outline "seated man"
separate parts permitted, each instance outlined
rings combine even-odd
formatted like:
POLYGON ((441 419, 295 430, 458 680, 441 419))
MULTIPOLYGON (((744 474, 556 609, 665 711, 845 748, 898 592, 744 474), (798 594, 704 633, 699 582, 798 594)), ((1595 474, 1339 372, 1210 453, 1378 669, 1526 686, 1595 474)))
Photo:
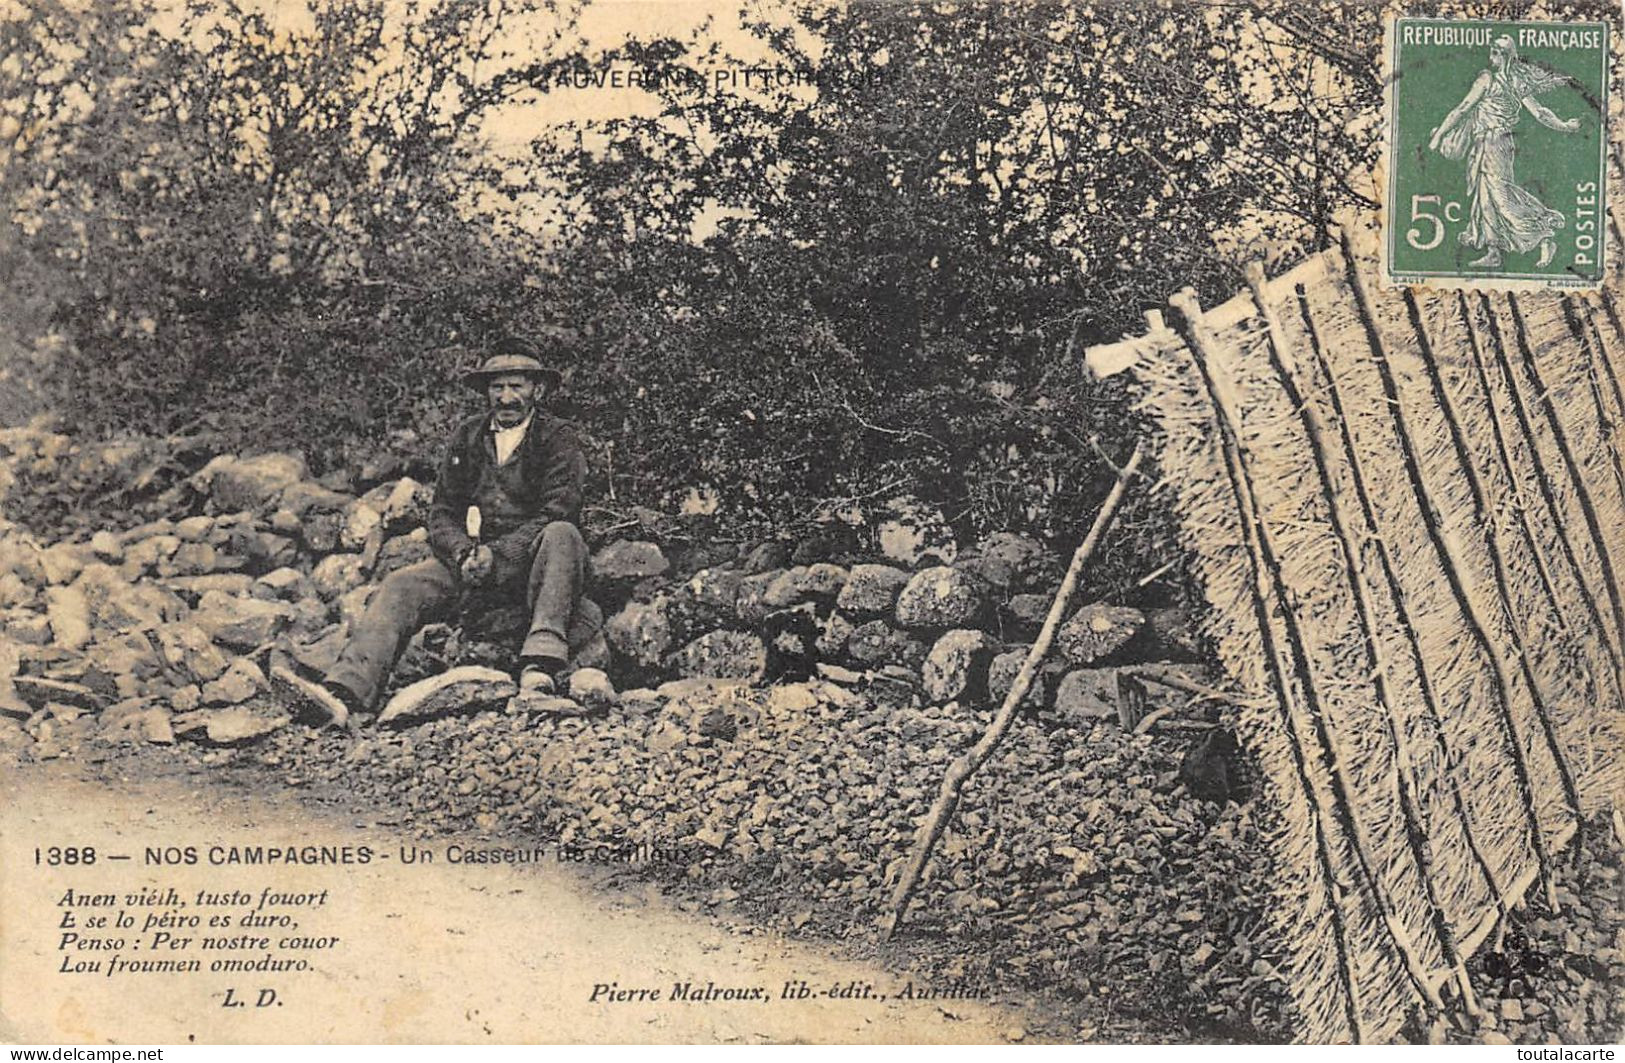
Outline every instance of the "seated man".
POLYGON ((428 526, 433 558, 399 569, 384 579, 334 664, 317 684, 284 667, 273 668, 271 680, 284 699, 310 716, 341 724, 354 712, 373 712, 389 674, 414 632, 450 611, 464 588, 524 593, 532 616, 520 655, 520 693, 548 693, 568 660, 571 622, 581 601, 587 549, 578 528, 586 460, 567 424, 539 410, 539 404, 562 380, 523 343, 507 339, 465 381, 485 394, 488 410, 461 423, 452 436, 439 469, 428 526))

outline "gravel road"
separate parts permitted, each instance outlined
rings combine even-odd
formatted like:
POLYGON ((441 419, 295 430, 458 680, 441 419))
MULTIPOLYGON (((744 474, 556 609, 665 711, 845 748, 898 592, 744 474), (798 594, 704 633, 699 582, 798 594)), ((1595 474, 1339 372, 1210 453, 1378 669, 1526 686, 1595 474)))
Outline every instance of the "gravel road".
MULTIPOLYGON (((590 1042, 679 1043, 996 1042, 1022 1038, 1029 1023, 1014 1006, 968 999, 899 999, 909 977, 767 934, 727 928, 675 909, 657 894, 607 888, 598 869, 547 861, 521 866, 449 863, 456 837, 416 843, 392 828, 307 807, 279 794, 232 789, 173 764, 132 776, 128 759, 101 763, 54 761, 16 767, 0 784, 0 1039, 13 1043, 590 1042), (226 862, 309 845, 339 858, 370 846, 369 862, 268 867, 226 862), (215 973, 209 965, 222 958, 260 958, 259 937, 270 937, 274 958, 305 961, 308 971, 215 973), (50 866, 51 848, 94 846, 96 863, 50 866), (285 896, 259 913, 289 920, 268 927, 243 925, 268 887, 285 896), (132 973, 125 965, 199 959, 202 971, 132 973), (201 949, 200 938, 240 939, 237 949, 201 949), (165 850, 180 864, 149 866, 148 849, 165 850), (785 983, 805 982, 810 996, 784 1000, 785 983), (236 926, 210 932, 209 916, 232 915, 236 926), (717 999, 758 987, 767 1000, 717 999), (700 999, 669 999, 683 983, 700 999), (92 963, 100 968, 71 974, 61 967, 92 963), (110 908, 79 903, 112 894, 110 908), (278 948, 285 938, 307 942, 305 948, 278 948), (85 942, 115 942, 116 948, 86 949, 85 942), (136 925, 116 928, 121 910, 136 925), (828 995, 849 989, 855 1000, 828 995), (109 916, 106 930, 89 924, 109 916), (64 949, 64 934, 81 935, 64 949)), ((468 838, 466 846, 485 849, 504 843, 468 838)))

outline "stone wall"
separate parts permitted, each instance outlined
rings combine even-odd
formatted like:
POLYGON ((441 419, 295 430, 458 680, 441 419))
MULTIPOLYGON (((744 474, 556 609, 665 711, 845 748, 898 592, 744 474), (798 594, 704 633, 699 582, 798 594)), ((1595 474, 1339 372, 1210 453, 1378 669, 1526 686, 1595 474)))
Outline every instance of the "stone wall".
MULTIPOLYGON (((176 513, 120 531, 101 529, 68 541, 45 542, 10 522, 0 526, 0 742, 46 754, 90 733, 159 743, 190 735, 224 744, 251 740, 289 722, 266 693, 268 668, 280 653, 317 672, 329 665, 383 577, 430 554, 423 524, 433 491, 410 477, 387 480, 358 495, 312 480, 299 456, 217 456, 165 494, 176 513)), ((867 554, 839 534, 740 546, 614 539, 598 546, 592 558, 589 594, 607 619, 572 666, 604 670, 615 688, 651 688, 669 680, 711 677, 767 682, 823 676, 884 682, 917 702, 983 704, 1003 697, 1048 608, 1064 560, 1022 535, 999 534, 964 549, 952 541, 941 519, 922 509, 877 529, 867 554)), ((1183 620, 1176 612, 1092 604, 1069 617, 1031 699, 1043 711, 1107 718, 1115 714, 1114 666, 1126 661, 1196 659, 1183 620)), ((445 623, 430 625, 413 640, 396 672, 395 688, 463 664, 511 670, 524 611, 474 597, 445 623)), ((9 468, 75 449, 49 433, 10 430, 0 438, 9 468)), ((583 687, 601 693, 605 682, 597 676, 583 687)))

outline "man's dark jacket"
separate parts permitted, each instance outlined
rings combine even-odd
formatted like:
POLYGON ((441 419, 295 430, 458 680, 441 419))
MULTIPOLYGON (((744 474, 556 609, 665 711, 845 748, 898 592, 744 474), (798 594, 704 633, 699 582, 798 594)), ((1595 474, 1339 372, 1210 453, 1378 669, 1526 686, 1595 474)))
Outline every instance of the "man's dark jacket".
MULTIPOLYGON (((491 546, 497 560, 499 574, 527 572, 535 543, 543 528, 552 521, 579 522, 586 462, 573 429, 565 422, 535 409, 526 433, 506 466, 500 467, 505 480, 517 487, 507 495, 522 511, 506 520, 482 508, 481 541, 491 546)), ((435 556, 456 574, 473 543, 466 531, 467 507, 480 504, 481 484, 498 469, 490 413, 484 413, 462 422, 452 435, 440 467, 428 523, 430 545, 435 556)))

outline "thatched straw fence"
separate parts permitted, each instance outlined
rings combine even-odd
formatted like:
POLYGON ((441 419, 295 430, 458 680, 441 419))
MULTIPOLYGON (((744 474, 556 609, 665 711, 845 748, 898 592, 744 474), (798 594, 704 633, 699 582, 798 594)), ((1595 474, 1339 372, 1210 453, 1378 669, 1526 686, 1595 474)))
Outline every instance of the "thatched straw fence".
POLYGON ((1187 291, 1144 337, 1091 350, 1090 368, 1102 374, 1133 368, 1157 434, 1151 444, 1209 604, 1207 630, 1242 704, 1241 739, 1259 761, 1279 810, 1277 931, 1289 946, 1304 1041, 1389 1041, 1416 1012, 1477 1009, 1463 964, 1521 899, 1556 906, 1554 883, 1581 821, 1615 799, 1625 773, 1625 406, 1621 386, 1625 338, 1616 294, 1404 292, 1378 286, 1372 234, 1364 233, 1273 280, 1251 269, 1248 292, 1205 312, 1187 291))

